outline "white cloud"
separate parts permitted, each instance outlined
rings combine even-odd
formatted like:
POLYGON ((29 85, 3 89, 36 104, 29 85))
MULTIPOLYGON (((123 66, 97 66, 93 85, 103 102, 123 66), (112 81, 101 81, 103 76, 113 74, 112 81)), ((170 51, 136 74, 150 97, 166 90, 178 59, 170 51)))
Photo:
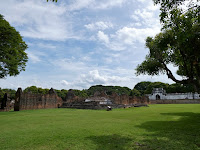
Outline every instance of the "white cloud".
POLYGON ((148 0, 137 0, 137 1, 142 3, 150 1, 148 0))
POLYGON ((86 28, 90 30, 104 30, 110 28, 114 27, 113 26, 113 24, 109 22, 106 22, 101 21, 97 22, 85 25, 86 28))
POLYGON ((143 3, 144 1, 146 5, 143 5, 143 8, 141 8, 134 10, 133 14, 129 17, 134 20, 135 27, 136 25, 137 27, 138 23, 142 25, 143 26, 149 27, 153 27, 158 26, 156 27, 161 27, 160 25, 158 13, 159 11, 159 7, 158 5, 154 5, 152 1, 148 1, 144 0, 143 3))
POLYGON ((123 6, 121 5, 127 1, 125 0, 102 0, 100 1, 96 0, 96 4, 92 7, 95 9, 105 9, 113 7, 120 6, 118 7, 123 6))
POLYGON ((136 21, 139 21, 140 20, 138 16, 136 14, 132 14, 134 15, 130 15, 132 16, 130 17, 136 21))
POLYGON ((88 67, 85 63, 74 58, 68 59, 69 58, 65 58, 61 59, 54 59, 49 62, 55 67, 60 70, 69 71, 70 73, 75 72, 81 71, 81 72, 85 70, 88 70, 89 66, 88 67))
POLYGON ((124 27, 118 30, 117 30, 115 34, 110 35, 110 37, 103 32, 101 31, 98 32, 97 36, 100 41, 108 48, 112 50, 120 51, 122 50, 126 50, 129 46, 129 49, 131 45, 131 47, 135 47, 137 43, 144 44, 145 42, 145 40, 147 36, 153 36, 160 32, 160 28, 155 26, 154 28, 138 28, 124 27))
POLYGON ((100 31, 99 30, 97 35, 99 40, 104 43, 108 44, 109 43, 109 39, 108 35, 104 34, 104 32, 100 31))
POLYGON ((65 86, 71 85, 68 83, 70 82, 65 81, 67 80, 62 80, 61 83, 62 84, 65 86))
POLYGON ((28 57, 33 63, 37 63, 41 61, 42 60, 38 57, 40 56, 38 56, 33 53, 28 51, 27 54, 28 52, 28 57))
POLYGON ((36 49, 32 50, 34 49, 29 49, 27 52, 29 60, 33 63, 39 63, 45 60, 44 59, 44 58, 47 54, 42 51, 40 51, 36 49))
POLYGON ((73 2, 67 6, 67 9, 70 11, 81 10, 79 9, 87 8, 96 1, 92 0, 73 0, 75 1, 71 1, 73 2))
POLYGON ((69 11, 71 11, 80 10, 85 8, 90 9, 107 9, 112 7, 123 6, 121 5, 127 1, 125 0, 100 0, 102 1, 94 0, 74 0, 76 1, 72 1, 72 3, 67 6, 69 11))
POLYGON ((122 85, 123 82, 129 82, 130 80, 130 78, 128 77, 124 77, 107 75, 103 73, 101 73, 100 75, 99 70, 95 69, 90 71, 86 74, 81 74, 78 80, 74 82, 74 85, 78 87, 87 88, 88 88, 93 85, 99 85, 97 84, 108 85, 122 85))
POLYGON ((61 3, 57 4, 53 3, 48 3, 45 1, 35 1, 31 0, 27 1, 20 1, 8 0, 5 2, 1 2, 0 8, 1 12, 10 23, 15 27, 20 28, 20 32, 22 36, 31 38, 47 40, 63 41, 69 38, 77 38, 73 33, 70 20, 72 20, 70 16, 67 12, 65 7, 66 6, 61 3))
POLYGON ((51 44, 45 43, 46 44, 42 43, 39 43, 36 45, 42 48, 49 49, 56 49, 56 46, 55 46, 51 44))
POLYGON ((126 45, 131 45, 135 43, 136 42, 144 43, 145 42, 145 38, 148 36, 152 36, 159 32, 160 30, 160 28, 146 28, 144 29, 132 28, 125 27, 121 29, 116 32, 116 34, 117 38, 123 41, 123 43, 128 44, 126 45))
POLYGON ((137 9, 139 10, 135 10, 133 15, 131 15, 131 19, 132 18, 138 23, 140 23, 145 26, 151 27, 155 26, 159 26, 160 28, 160 24, 159 19, 155 14, 155 11, 150 10, 146 9, 137 9))

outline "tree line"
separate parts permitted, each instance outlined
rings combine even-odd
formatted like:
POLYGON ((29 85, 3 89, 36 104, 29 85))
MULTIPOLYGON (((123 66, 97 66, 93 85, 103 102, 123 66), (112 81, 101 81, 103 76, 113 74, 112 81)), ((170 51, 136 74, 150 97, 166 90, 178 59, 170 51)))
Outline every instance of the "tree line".
MULTIPOLYGON (((77 89, 73 89, 72 88, 74 95, 81 97, 86 98, 90 96, 93 96, 95 92, 104 92, 108 95, 111 95, 113 92, 118 94, 119 95, 125 94, 131 96, 143 96, 146 94, 151 94, 153 88, 163 88, 165 89, 167 93, 182 93, 195 92, 195 90, 193 86, 191 84, 185 85, 177 83, 170 84, 161 82, 156 82, 144 81, 136 84, 133 89, 127 88, 129 87, 113 86, 108 86, 98 85, 92 86, 88 89, 79 90, 77 89)), ((31 86, 24 89, 23 92, 27 93, 40 94, 48 94, 48 93, 50 89, 46 88, 44 88, 33 86, 31 86)), ((0 102, 3 98, 5 93, 7 93, 10 95, 11 99, 14 99, 15 97, 16 90, 12 89, 1 89, 0 87, 0 102)), ((59 90, 55 89, 54 89, 59 97, 61 97, 64 101, 69 90, 63 89, 59 90)))

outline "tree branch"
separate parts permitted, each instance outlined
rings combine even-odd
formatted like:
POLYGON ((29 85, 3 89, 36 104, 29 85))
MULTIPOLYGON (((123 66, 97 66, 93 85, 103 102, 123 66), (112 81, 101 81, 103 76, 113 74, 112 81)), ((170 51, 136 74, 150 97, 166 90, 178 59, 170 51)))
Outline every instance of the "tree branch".
POLYGON ((161 62, 163 66, 165 71, 166 71, 168 78, 172 79, 174 82, 182 84, 186 84, 189 83, 190 79, 184 80, 180 80, 176 79, 172 72, 171 71, 164 62, 161 62))

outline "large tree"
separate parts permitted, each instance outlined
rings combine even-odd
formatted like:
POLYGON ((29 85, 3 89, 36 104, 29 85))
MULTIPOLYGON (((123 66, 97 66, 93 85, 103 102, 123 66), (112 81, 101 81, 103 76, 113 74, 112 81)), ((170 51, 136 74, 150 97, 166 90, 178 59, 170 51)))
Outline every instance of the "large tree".
POLYGON ((137 75, 141 74, 156 75, 163 73, 167 74, 168 78, 172 79, 174 82, 182 84, 192 84, 195 86, 196 90, 200 91, 200 30, 200 7, 197 5, 188 5, 188 8, 183 10, 179 6, 183 0, 175 1, 172 0, 171 2, 178 2, 168 6, 166 0, 160 1, 156 0, 155 3, 161 3, 161 22, 163 26, 162 32, 158 34, 154 37, 147 37, 146 42, 146 47, 149 48, 149 53, 146 57, 145 61, 136 67, 137 75), (181 80, 176 78, 168 66, 170 64, 178 67, 177 74, 183 77, 181 80))
POLYGON ((25 70, 26 63, 28 59, 27 55, 25 52, 26 48, 27 50, 27 46, 26 44, 23 40, 20 34, 16 31, 14 27, 10 26, 10 24, 5 20, 1 14, 0 15, 0 78, 3 78, 9 75, 10 76, 15 76, 19 74, 20 72, 25 70))

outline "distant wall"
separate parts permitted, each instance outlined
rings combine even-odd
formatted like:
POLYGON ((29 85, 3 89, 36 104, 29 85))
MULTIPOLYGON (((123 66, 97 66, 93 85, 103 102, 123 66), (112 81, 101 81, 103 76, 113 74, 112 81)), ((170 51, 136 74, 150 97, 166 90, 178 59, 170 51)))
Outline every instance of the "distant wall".
POLYGON ((15 100, 14 109, 16 111, 22 110, 35 109, 52 108, 56 108, 61 107, 62 103, 62 98, 58 97, 56 93, 53 89, 50 89, 48 94, 37 94, 27 93, 23 93, 21 88, 18 88, 17 93, 16 91, 16 96, 15 100))
POLYGON ((169 100, 184 99, 199 99, 200 97, 200 95, 197 93, 170 93, 166 94, 160 93, 152 93, 154 94, 150 94, 148 95, 150 100, 158 100, 158 95, 159 97, 159 99, 164 100, 169 100))
POLYGON ((200 100, 150 100, 150 104, 200 104, 200 100))

